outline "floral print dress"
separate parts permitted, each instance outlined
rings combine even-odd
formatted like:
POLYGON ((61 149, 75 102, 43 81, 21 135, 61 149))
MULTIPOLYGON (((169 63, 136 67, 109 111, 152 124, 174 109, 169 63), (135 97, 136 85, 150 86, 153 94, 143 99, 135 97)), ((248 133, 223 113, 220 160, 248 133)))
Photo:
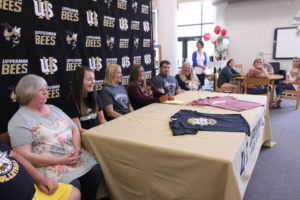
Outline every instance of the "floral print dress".
MULTIPOLYGON (((53 156, 58 158, 71 153, 74 149, 72 142, 72 129, 76 127, 72 120, 59 109, 53 105, 49 105, 52 111, 48 117, 42 117, 27 109, 22 107, 18 110, 9 123, 8 130, 11 138, 11 142, 13 147, 25 145, 31 143, 32 145, 32 152, 39 154, 53 156)), ((73 165, 51 165, 39 168, 40 171, 44 176, 52 178, 59 182, 68 183, 77 178, 87 173, 97 162, 93 156, 87 152, 82 152, 77 162, 73 165)))

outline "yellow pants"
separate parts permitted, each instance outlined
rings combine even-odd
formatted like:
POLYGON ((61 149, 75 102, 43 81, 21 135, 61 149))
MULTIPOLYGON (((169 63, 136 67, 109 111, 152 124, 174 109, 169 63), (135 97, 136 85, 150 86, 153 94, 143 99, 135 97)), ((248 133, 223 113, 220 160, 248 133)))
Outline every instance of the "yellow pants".
POLYGON ((58 188, 53 194, 49 195, 46 194, 39 190, 39 188, 34 184, 36 191, 32 200, 67 200, 71 193, 72 189, 72 185, 60 183, 58 183, 58 188))

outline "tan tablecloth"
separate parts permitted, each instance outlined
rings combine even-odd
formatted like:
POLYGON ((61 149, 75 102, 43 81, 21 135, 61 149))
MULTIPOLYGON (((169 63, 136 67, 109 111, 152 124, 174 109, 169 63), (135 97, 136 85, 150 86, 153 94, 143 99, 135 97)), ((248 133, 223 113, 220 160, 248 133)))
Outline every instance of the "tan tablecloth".
MULTIPOLYGON (((108 123, 89 130, 83 134, 83 140, 86 148, 96 156, 101 165, 111 199, 124 200, 155 200, 193 199, 198 200, 229 200, 242 199, 263 142, 269 143, 271 139, 268 111, 266 106, 258 107, 241 113, 249 123, 251 130, 255 127, 259 119, 266 113, 265 126, 260 129, 254 138, 247 137, 245 133, 233 132, 215 132, 199 131, 197 135, 173 136, 169 124, 170 117, 181 109, 189 109, 206 113, 223 114, 237 112, 206 106, 202 107, 182 105, 158 104, 153 104, 114 120, 108 123), (247 155, 247 164, 244 173, 240 176, 242 159, 242 153, 246 149, 247 155)), ((216 93, 198 92, 186 92, 175 97, 188 102, 202 97, 228 95, 216 93)), ((266 97, 250 95, 232 95, 240 99, 266 104, 266 97)))

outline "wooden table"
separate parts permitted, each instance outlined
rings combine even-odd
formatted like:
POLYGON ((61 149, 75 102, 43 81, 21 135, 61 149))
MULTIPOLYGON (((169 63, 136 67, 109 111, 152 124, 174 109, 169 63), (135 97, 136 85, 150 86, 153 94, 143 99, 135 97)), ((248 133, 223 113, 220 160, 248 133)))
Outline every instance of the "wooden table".
MULTIPOLYGON (((283 75, 279 75, 275 74, 276 75, 269 75, 268 78, 270 81, 271 86, 272 86, 270 94, 270 99, 269 106, 271 109, 272 105, 272 104, 274 96, 274 90, 275 80, 279 80, 284 78, 284 76, 283 75)), ((240 76, 242 77, 235 77, 235 78, 238 82, 238 84, 237 93, 241 93, 241 83, 245 78, 245 76, 240 76)))

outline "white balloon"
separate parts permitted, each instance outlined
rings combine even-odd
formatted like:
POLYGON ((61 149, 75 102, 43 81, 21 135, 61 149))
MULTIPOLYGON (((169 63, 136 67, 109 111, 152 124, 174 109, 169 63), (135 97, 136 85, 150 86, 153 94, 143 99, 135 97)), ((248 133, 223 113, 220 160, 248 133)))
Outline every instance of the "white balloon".
POLYGON ((229 44, 229 39, 225 38, 224 40, 223 38, 223 44, 226 48, 229 44))
POLYGON ((219 38, 218 37, 214 32, 210 34, 211 40, 211 41, 215 41, 219 38))

